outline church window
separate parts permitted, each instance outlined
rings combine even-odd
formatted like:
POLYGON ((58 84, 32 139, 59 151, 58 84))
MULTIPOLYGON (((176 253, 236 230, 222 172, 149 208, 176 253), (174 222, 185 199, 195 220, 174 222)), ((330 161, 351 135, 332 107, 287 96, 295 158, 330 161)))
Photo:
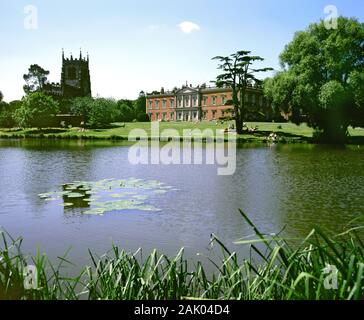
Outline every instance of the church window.
POLYGON ((75 80, 76 78, 76 68, 74 67, 69 67, 68 72, 68 78, 71 80, 75 80))

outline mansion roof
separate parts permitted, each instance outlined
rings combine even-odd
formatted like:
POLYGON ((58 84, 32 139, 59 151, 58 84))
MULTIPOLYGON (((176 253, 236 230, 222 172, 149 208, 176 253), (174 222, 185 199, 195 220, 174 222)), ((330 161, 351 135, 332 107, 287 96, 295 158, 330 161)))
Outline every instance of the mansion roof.
MULTIPOLYGON (((202 94, 219 93, 230 92, 233 90, 229 87, 220 87, 212 86, 214 87, 208 86, 203 85, 201 86, 194 87, 190 86, 184 86, 181 88, 174 88, 173 90, 169 90, 165 91, 162 87, 161 91, 155 91, 146 94, 147 99, 148 98, 162 98, 173 97, 177 95, 182 95, 187 93, 194 94, 202 94)), ((250 85, 247 90, 258 91, 262 91, 262 87, 250 85)))

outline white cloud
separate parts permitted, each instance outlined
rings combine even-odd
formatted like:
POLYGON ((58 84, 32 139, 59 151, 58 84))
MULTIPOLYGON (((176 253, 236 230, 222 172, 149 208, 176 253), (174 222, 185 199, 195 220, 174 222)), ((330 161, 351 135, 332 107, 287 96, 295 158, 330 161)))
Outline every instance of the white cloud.
POLYGON ((199 31, 201 29, 199 25, 189 21, 185 21, 181 23, 178 26, 181 30, 183 32, 187 34, 188 34, 194 31, 199 31))

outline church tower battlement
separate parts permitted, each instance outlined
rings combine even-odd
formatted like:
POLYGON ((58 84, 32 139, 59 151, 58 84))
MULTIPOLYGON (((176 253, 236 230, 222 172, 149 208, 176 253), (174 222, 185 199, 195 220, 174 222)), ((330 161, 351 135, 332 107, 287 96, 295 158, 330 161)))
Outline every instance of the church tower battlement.
POLYGON ((58 100, 67 99, 72 99, 78 97, 91 97, 91 85, 89 63, 89 56, 87 53, 87 57, 83 57, 81 50, 79 57, 75 59, 71 53, 70 58, 65 58, 64 51, 62 51, 62 64, 61 83, 46 83, 43 88, 45 93, 50 95, 58 100))
POLYGON ((61 85, 64 98, 87 97, 91 97, 91 84, 89 66, 89 55, 84 59, 82 55, 82 51, 80 51, 80 57, 75 59, 71 53, 70 58, 65 58, 63 51, 62 54, 62 64, 61 85))

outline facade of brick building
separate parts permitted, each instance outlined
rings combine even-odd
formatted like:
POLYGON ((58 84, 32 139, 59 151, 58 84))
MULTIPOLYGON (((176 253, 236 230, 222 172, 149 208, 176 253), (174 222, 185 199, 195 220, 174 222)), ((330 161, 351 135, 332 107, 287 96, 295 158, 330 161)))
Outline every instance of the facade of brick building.
MULTIPOLYGON (((189 86, 184 86, 180 89, 175 89, 171 91, 166 91, 162 88, 160 92, 154 92, 146 95, 146 111, 152 121, 211 121, 227 119, 234 117, 234 107, 225 103, 232 99, 232 92, 231 88, 227 88, 207 87, 203 85, 195 87, 189 86)), ((268 118, 270 107, 263 95, 262 88, 252 87, 247 88, 246 103, 256 110, 262 112, 266 112, 268 118)))

